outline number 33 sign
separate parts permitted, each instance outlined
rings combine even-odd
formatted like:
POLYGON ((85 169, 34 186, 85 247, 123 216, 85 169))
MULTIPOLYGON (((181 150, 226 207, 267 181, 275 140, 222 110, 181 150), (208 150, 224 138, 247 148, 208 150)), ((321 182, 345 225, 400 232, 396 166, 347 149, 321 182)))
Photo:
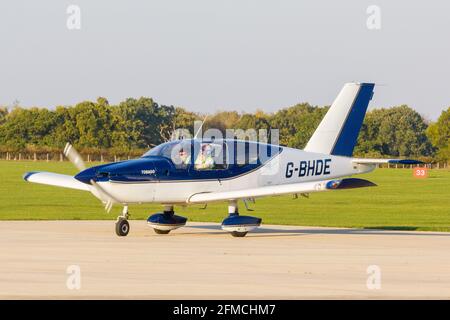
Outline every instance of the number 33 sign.
POLYGON ((417 167, 413 169, 413 176, 416 178, 427 178, 428 174, 427 168, 426 168, 417 167))

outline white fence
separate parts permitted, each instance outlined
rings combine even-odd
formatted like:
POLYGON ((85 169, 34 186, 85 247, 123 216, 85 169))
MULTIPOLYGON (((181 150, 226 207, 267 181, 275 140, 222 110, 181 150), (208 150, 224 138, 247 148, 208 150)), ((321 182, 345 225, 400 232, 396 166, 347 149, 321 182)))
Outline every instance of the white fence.
MULTIPOLYGON (((67 160, 62 153, 57 154, 53 153, 16 153, 4 152, 0 154, 0 160, 15 161, 48 161, 46 162, 54 161, 58 161, 62 162, 67 160)), ((82 158, 87 162, 113 162, 124 160, 128 160, 137 157, 133 156, 128 156, 106 155, 93 155, 89 154, 85 155, 81 154, 82 158)))

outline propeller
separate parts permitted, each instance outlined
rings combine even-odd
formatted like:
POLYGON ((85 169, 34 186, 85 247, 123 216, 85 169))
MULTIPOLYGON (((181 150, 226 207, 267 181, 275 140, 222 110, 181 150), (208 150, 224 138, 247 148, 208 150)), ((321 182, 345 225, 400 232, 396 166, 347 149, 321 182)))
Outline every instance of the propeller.
POLYGON ((81 156, 70 143, 67 143, 64 149, 64 154, 80 172, 86 169, 85 163, 84 162, 81 156))
POLYGON ((93 180, 90 180, 91 184, 93 188, 94 189, 90 191, 105 204, 105 210, 109 213, 111 210, 114 204, 119 203, 120 202, 116 199, 105 190, 97 183, 93 180), (92 191, 95 190, 95 192, 92 191))
MULTIPOLYGON (((119 203, 120 202, 116 199, 99 185, 98 183, 91 179, 90 182, 90 190, 93 195, 102 201, 105 205, 105 210, 109 213, 115 203, 119 203)), ((70 143, 67 143, 64 149, 64 154, 76 168, 80 171, 86 170, 86 166, 81 156, 70 143)))

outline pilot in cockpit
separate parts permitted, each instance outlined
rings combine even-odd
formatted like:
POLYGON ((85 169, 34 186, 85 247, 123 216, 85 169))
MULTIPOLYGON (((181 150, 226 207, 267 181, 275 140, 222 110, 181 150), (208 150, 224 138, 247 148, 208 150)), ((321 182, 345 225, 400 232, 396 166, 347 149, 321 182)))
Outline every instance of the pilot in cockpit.
POLYGON ((183 165, 188 165, 190 164, 190 160, 191 158, 187 151, 184 149, 180 149, 179 153, 180 163, 183 165))
POLYGON ((200 151, 195 162, 195 169, 200 170, 209 169, 213 169, 215 165, 214 158, 213 160, 212 153, 212 148, 210 144, 203 144, 201 148, 201 153, 200 151))

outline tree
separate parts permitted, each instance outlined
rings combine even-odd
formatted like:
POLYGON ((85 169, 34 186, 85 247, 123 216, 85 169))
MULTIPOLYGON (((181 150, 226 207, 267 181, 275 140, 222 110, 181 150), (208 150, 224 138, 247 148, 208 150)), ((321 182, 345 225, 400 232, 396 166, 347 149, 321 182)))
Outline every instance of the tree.
POLYGON ((80 133, 77 127, 76 116, 77 114, 75 109, 72 107, 57 106, 55 112, 55 127, 52 133, 53 145, 59 148, 63 148, 67 142, 77 145, 80 138, 80 133))
POLYGON ((291 107, 283 109, 275 113, 271 120, 271 127, 279 130, 280 144, 296 148, 304 148, 327 111, 329 107, 314 107, 307 103, 302 103, 291 107))
MULTIPOLYGON (((22 108, 17 105, 10 110, 0 106, 0 146, 2 150, 18 151, 23 150, 46 150, 53 148, 62 149, 67 141, 89 152, 97 152, 108 148, 117 154, 130 154, 134 150, 152 147, 170 139, 174 130, 178 128, 188 129, 192 136, 194 120, 204 120, 204 115, 188 111, 180 107, 160 105, 147 96, 137 99, 129 98, 117 105, 110 105, 106 98, 100 97, 95 101, 85 101, 73 106, 59 106, 54 110, 43 108, 22 108)), ((388 156, 422 157, 432 155, 436 149, 439 160, 448 160, 450 156, 449 146, 450 116, 450 108, 442 113, 437 122, 429 126, 419 114, 407 106, 404 105, 387 109, 378 109, 367 113, 354 154, 377 157, 388 156)), ((242 129, 249 135, 248 129, 255 129, 258 136, 260 129, 279 129, 280 144, 303 149, 327 111, 329 107, 315 107, 305 102, 291 107, 282 109, 272 115, 259 110, 254 113, 241 114, 235 111, 221 111, 209 116, 203 129, 203 133, 209 128, 219 129, 226 136, 225 129, 242 129)))
POLYGON ((235 134, 236 138, 241 139, 247 139, 251 140, 258 139, 263 142, 271 142, 278 143, 278 141, 271 141, 272 137, 270 136, 271 132, 271 125, 270 121, 271 115, 267 114, 260 110, 257 110, 254 114, 246 113, 242 114, 239 120, 231 129, 236 129, 235 134), (268 133, 261 136, 261 131, 268 133))
POLYGON ((120 103, 119 106, 126 120, 130 120, 133 125, 139 132, 138 142, 140 147, 146 147, 146 148, 157 145, 169 139, 172 131, 172 122, 175 115, 175 108, 172 106, 160 106, 150 98, 142 97, 138 99, 129 98, 125 101, 120 103))
POLYGON ((0 105, 0 125, 4 123, 6 120, 7 114, 8 116, 8 111, 7 107, 1 107, 0 105))
POLYGON ((209 115, 204 125, 203 132, 210 128, 217 129, 221 131, 224 138, 226 135, 226 129, 234 129, 236 126, 241 116, 235 111, 219 111, 212 115, 209 115))
POLYGON ((257 110, 254 114, 248 113, 244 113, 240 118, 235 124, 235 128, 240 129, 246 130, 250 129, 254 129, 258 131, 260 129, 264 129, 268 130, 272 127, 270 121, 271 115, 265 113, 261 110, 257 110))
POLYGON ((413 157, 428 156, 432 154, 433 150, 431 144, 426 135, 427 125, 421 115, 406 105, 402 105, 396 107, 385 109, 377 109, 372 111, 367 114, 358 138, 358 143, 355 150, 355 154, 378 154, 382 156, 397 156, 413 157))
POLYGON ((18 149, 23 149, 28 145, 37 145, 42 146, 52 144, 50 134, 55 125, 55 121, 54 114, 47 109, 33 108, 26 109, 19 107, 15 107, 10 113, 6 115, 4 122, 0 129, 0 140, 2 144, 18 149))
POLYGON ((446 110, 442 111, 442 112, 436 123, 431 124, 428 128, 426 133, 434 147, 438 148, 437 149, 437 159, 447 161, 450 159, 450 107, 446 110))
POLYGON ((192 112, 188 111, 181 107, 176 107, 175 110, 174 117, 172 123, 172 131, 180 129, 183 130, 188 130, 191 136, 194 136, 194 122, 196 121, 200 121, 205 117, 201 117, 199 114, 192 112))
POLYGON ((111 126, 111 112, 108 104, 97 103, 86 101, 76 105, 73 109, 76 114, 75 118, 76 120, 76 127, 79 132, 79 139, 76 145, 82 147, 108 148, 112 146, 110 138, 111 126))

